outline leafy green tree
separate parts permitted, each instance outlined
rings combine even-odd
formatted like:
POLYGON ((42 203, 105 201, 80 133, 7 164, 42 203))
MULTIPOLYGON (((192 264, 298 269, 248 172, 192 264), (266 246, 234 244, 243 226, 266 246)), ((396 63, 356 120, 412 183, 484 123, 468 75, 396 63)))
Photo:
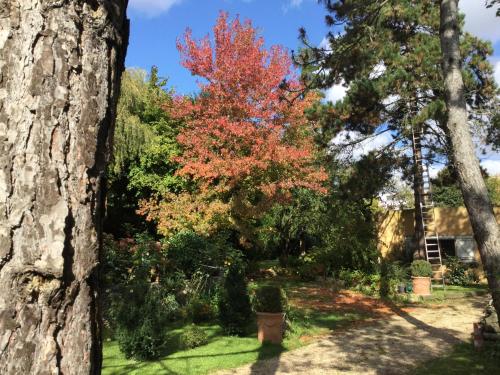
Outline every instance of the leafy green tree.
POLYGON ((322 223, 327 217, 327 206, 326 197, 313 191, 302 189, 294 190, 292 200, 286 205, 280 204, 276 204, 263 219, 260 224, 258 230, 259 238, 261 243, 266 249, 269 256, 279 256, 283 263, 288 265, 288 259, 290 255, 297 256, 314 246, 320 244, 320 237, 318 237, 322 223))
POLYGON ((259 230, 262 242, 268 256, 280 256, 286 265, 294 265, 297 257, 315 265, 320 265, 325 273, 343 268, 371 271, 376 263, 378 255, 376 247, 375 204, 377 196, 386 186, 392 171, 393 158, 389 155, 377 157, 372 153, 355 162, 347 164, 333 163, 330 169, 330 193, 326 195, 318 194, 304 189, 294 191, 293 198, 289 205, 277 204, 263 220, 259 230), (293 263, 289 258, 293 255, 293 263))
MULTIPOLYGON (((432 179, 433 197, 436 205, 444 207, 464 207, 464 202, 460 188, 457 174, 454 170, 453 166, 448 165, 439 172, 436 178, 432 179)), ((487 171, 481 168, 482 175, 485 180, 489 195, 493 205, 498 206, 500 205, 500 179, 497 177, 489 177, 487 171)))
POLYGON ((113 159, 108 169, 108 197, 106 230, 120 236, 127 235, 127 232, 146 229, 143 219, 136 214, 139 200, 148 198, 155 194, 163 194, 178 191, 183 185, 183 180, 174 174, 179 165, 173 160, 182 152, 176 138, 182 125, 181 121, 171 119, 162 107, 172 101, 173 92, 166 90, 167 81, 159 77, 157 68, 153 67, 148 75, 145 71, 137 69, 129 69, 124 72, 117 114, 113 159))

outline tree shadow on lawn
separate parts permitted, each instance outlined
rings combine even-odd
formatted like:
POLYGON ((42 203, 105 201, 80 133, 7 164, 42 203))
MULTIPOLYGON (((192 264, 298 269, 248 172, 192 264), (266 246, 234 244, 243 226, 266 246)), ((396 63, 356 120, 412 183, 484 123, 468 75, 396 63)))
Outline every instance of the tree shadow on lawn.
POLYGON ((286 350, 282 344, 274 344, 264 343, 259 349, 259 353, 257 359, 252 365, 250 371, 251 375, 272 375, 276 373, 280 365, 280 357, 282 353, 286 350))
POLYGON ((278 368, 285 373, 297 374, 302 373, 341 373, 346 372, 354 374, 370 371, 377 374, 399 374, 404 373, 416 365, 431 358, 445 354, 450 346, 459 342, 460 332, 451 329, 437 328, 419 319, 398 307, 393 306, 394 314, 401 318, 378 319, 368 322, 361 323, 351 328, 334 332, 331 336, 296 352, 292 352, 282 357, 255 363, 252 367, 252 375, 274 374, 278 368))
MULTIPOLYGON (((283 357, 279 356, 265 361, 258 361, 252 365, 252 374, 275 374, 278 368, 283 372, 298 373, 327 373, 346 372, 357 373, 371 370, 378 374, 402 374, 412 367, 428 359, 445 354, 451 345, 461 342, 462 332, 452 329, 432 326, 411 313, 411 308, 400 308, 390 301, 372 298, 348 291, 332 291, 325 288, 301 285, 292 287, 288 291, 290 301, 293 306, 302 310, 300 319, 304 333, 313 325, 334 330, 331 336, 296 354, 290 353, 283 357), (352 313, 358 315, 355 322, 351 321, 347 324, 335 317, 341 317, 343 313, 352 313), (307 309, 310 317, 304 320, 304 309, 307 309), (395 319, 398 315, 402 320, 395 319), (367 321, 363 318, 372 318, 367 321)), ((473 308, 484 307, 484 299, 480 290, 467 297, 467 303, 473 308)), ((460 313, 461 306, 451 304, 445 313, 460 313)), ((434 310, 444 306, 426 306, 414 303, 413 307, 434 310)))
MULTIPOLYGON (((456 343, 460 341, 456 336, 456 331, 450 329, 438 328, 432 326, 418 319, 402 309, 397 306, 393 305, 391 307, 395 314, 402 318, 417 328, 435 337, 443 340, 449 343, 456 343)), ((456 309, 455 305, 452 309, 456 309)))
POLYGON ((257 338, 255 333, 243 336, 242 339, 252 341, 251 347, 246 351, 244 347, 250 345, 247 343, 234 342, 232 336, 222 337, 223 341, 220 341, 223 331, 221 327, 205 326, 208 337, 208 345, 216 343, 217 349, 204 353, 206 345, 201 346, 184 352, 178 345, 179 331, 169 333, 169 342, 160 360, 146 361, 128 361, 124 363, 122 355, 112 354, 107 356, 103 369, 107 375, 131 374, 129 373, 151 375, 155 374, 175 375, 198 374, 225 368, 229 364, 236 360, 234 368, 256 360, 260 361, 279 356, 286 349, 280 345, 267 344, 258 346, 257 338), (243 356, 248 358, 239 362, 239 358, 243 356), (123 362, 118 364, 112 363, 118 360, 123 362), (213 363, 207 366, 207 362, 213 363), (243 347, 234 347, 239 345, 243 347))
POLYGON ((184 355, 172 357, 166 357, 159 360, 151 361, 146 361, 136 362, 125 365, 106 365, 105 368, 108 369, 117 368, 116 372, 112 370, 107 372, 113 375, 126 374, 135 371, 139 374, 146 373, 145 371, 148 370, 147 374, 184 375, 189 374, 184 371, 180 372, 175 371, 168 367, 168 361, 180 361, 184 360, 187 361, 195 359, 232 356, 237 356, 243 354, 258 353, 258 360, 265 360, 280 355, 285 349, 277 345, 263 345, 261 348, 253 350, 228 352, 217 354, 188 355, 184 355), (152 364, 161 367, 161 373, 151 369, 148 369, 152 364))

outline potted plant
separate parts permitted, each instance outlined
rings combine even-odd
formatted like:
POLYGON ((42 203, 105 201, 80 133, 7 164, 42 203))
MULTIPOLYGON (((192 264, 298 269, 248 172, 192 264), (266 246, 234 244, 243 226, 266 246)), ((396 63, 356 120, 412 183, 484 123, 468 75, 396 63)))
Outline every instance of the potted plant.
POLYGON ((257 314, 258 334, 258 338, 261 343, 266 342, 270 342, 276 344, 282 343, 285 324, 285 314, 287 303, 286 295, 280 287, 272 286, 263 286, 256 290, 254 301, 254 307, 257 314))
POLYGON ((423 260, 416 260, 411 263, 412 285, 413 293, 417 295, 424 296, 429 296, 431 293, 431 284, 432 268, 431 264, 427 261, 423 260))
POLYGON ((397 292, 401 294, 407 292, 407 288, 408 272, 408 268, 403 265, 399 262, 395 262, 392 264, 391 271, 391 279, 395 280, 396 288, 397 292))

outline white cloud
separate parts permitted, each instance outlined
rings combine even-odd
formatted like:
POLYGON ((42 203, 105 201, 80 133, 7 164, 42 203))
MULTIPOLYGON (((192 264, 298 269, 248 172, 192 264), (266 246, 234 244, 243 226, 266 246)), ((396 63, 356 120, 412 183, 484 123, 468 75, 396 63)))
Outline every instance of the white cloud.
POLYGON ((130 0, 129 4, 130 8, 134 9, 150 17, 153 17, 160 14, 168 11, 174 6, 180 4, 185 0, 130 0))
POLYGON ((332 148, 341 150, 340 159, 352 159, 356 160, 372 151, 381 149, 391 143, 394 140, 389 132, 384 132, 380 134, 363 140, 365 137, 358 132, 343 130, 331 142, 332 148))
POLYGON ((438 174, 444 167, 444 165, 440 164, 433 164, 429 166, 429 174, 431 178, 436 178, 438 174))
POLYGON ((325 100, 330 102, 335 103, 338 101, 343 99, 346 95, 348 88, 346 87, 342 84, 338 84, 333 86, 325 91, 325 100))
POLYGON ((329 49, 330 47, 330 43, 328 38, 327 37, 323 37, 323 38, 318 47, 324 49, 329 49))
POLYGON ((375 65, 372 72, 370 73, 369 78, 372 79, 376 79, 383 75, 387 69, 383 61, 382 61, 375 65))
MULTIPOLYGON (((494 76, 497 83, 500 87, 500 61, 497 61, 495 65, 494 66, 494 76)), ((500 21, 499 23, 499 28, 500 26, 500 21)))
POLYGON ((283 13, 287 13, 290 9, 297 9, 301 7, 305 0, 286 0, 286 2, 282 5, 282 9, 283 13))
POLYGON ((300 6, 303 2, 303 0, 291 0, 289 5, 291 6, 289 7, 295 8, 300 7, 300 6))
POLYGON ((382 101, 382 104, 385 106, 391 111, 398 102, 401 99, 400 96, 396 95, 390 95, 382 101))
POLYGON ((492 176, 500 175, 500 160, 498 159, 487 159, 489 160, 485 160, 481 161, 481 163, 482 167, 486 169, 489 175, 492 176))
POLYGON ((465 30, 479 37, 490 40, 494 43, 500 40, 500 19, 496 15, 496 8, 486 8, 485 4, 485 0, 461 0, 459 3, 460 9, 465 15, 465 30))

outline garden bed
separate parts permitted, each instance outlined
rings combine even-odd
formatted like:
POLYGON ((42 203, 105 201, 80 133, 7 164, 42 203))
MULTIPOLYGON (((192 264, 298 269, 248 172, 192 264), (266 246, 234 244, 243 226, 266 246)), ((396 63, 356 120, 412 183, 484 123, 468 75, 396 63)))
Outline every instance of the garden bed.
MULTIPOLYGON (((334 292, 321 286, 317 283, 307 283, 290 280, 265 280, 251 283, 250 288, 253 289, 261 285, 272 284, 281 284, 289 295, 290 309, 288 316, 291 326, 282 345, 260 345, 255 333, 246 337, 226 336, 218 325, 206 325, 200 327, 206 332, 209 339, 208 344, 194 349, 176 351, 158 361, 142 362, 125 358, 115 341, 106 341, 104 345, 103 375, 134 374, 155 374, 162 373, 185 374, 205 374, 218 369, 228 369, 256 361, 277 356, 283 352, 303 347, 336 330, 348 327, 371 318, 381 318, 390 314, 390 309, 382 302, 374 298, 348 291, 334 292)), ((190 326, 180 327, 166 327, 174 344, 176 337, 190 326)))

